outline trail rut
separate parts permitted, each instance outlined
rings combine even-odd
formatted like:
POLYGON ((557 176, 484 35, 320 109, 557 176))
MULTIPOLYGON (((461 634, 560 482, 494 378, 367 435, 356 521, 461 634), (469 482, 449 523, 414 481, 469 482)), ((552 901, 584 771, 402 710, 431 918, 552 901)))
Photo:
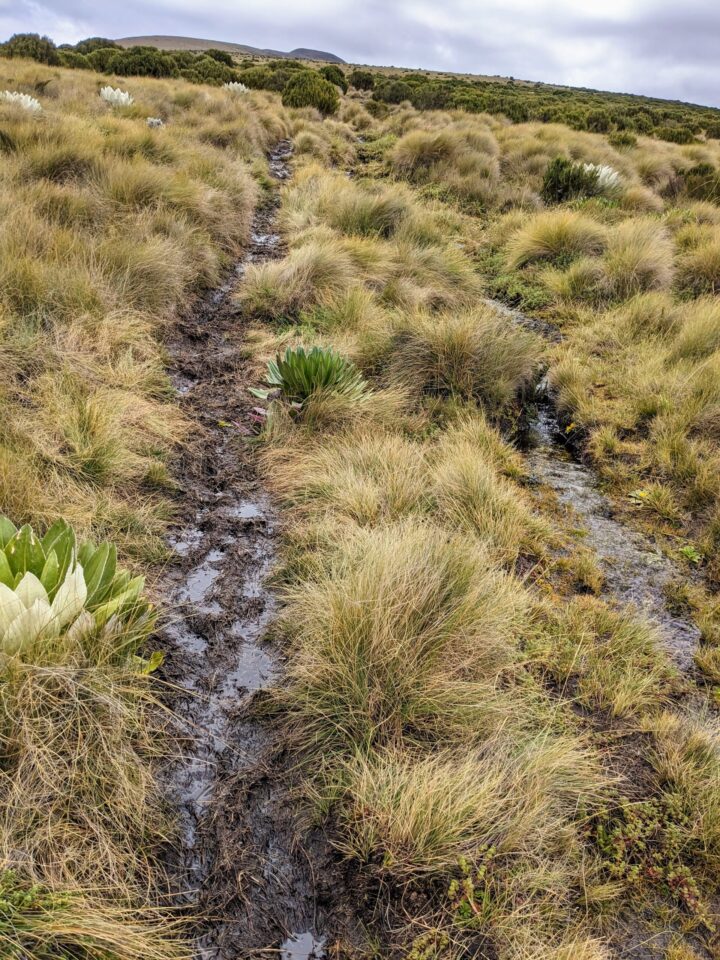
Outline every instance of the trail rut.
MULTIPOLYGON (((164 678, 173 686, 172 704, 185 740, 181 759, 167 771, 168 793, 179 813, 182 843, 172 867, 192 913, 201 915, 195 942, 196 960, 273 956, 295 960, 324 957, 324 906, 338 885, 332 854, 320 831, 307 831, 296 821, 292 779, 277 726, 254 709, 263 690, 282 681, 284 663, 281 651, 263 637, 275 611, 275 599, 265 583, 276 553, 278 521, 257 475, 245 427, 253 401, 248 394, 249 374, 243 350, 243 326, 231 299, 249 264, 281 256, 282 243, 275 227, 277 205, 271 202, 256 211, 249 248, 224 284, 200 302, 178 326, 169 345, 172 378, 186 413, 198 424, 202 438, 185 452, 176 472, 182 485, 177 511, 182 518, 168 539, 176 557, 165 572, 161 600, 168 619, 163 636, 168 655, 164 678)), ((280 182, 289 176, 290 144, 282 141, 269 156, 270 173, 280 182)))

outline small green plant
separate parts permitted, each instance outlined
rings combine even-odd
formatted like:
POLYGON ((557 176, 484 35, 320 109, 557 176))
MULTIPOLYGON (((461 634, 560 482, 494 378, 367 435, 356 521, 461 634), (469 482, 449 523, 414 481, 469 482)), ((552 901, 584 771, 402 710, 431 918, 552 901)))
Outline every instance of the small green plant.
POLYGON ((610 878, 626 883, 629 887, 652 886, 664 890, 690 913, 700 918, 712 930, 712 924, 695 878, 685 861, 687 838, 692 829, 691 822, 670 796, 636 803, 624 802, 614 812, 604 811, 597 815, 594 827, 594 839, 610 878))
POLYGON ((488 921, 492 908, 493 893, 491 875, 496 851, 494 847, 483 845, 478 849, 475 861, 472 865, 462 856, 458 863, 459 875, 450 882, 447 894, 456 920, 463 925, 470 925, 482 928, 488 921))
POLYGON ((608 137, 609 144, 617 149, 630 148, 637 146, 637 138, 633 133, 623 130, 611 133, 608 137))
POLYGON ((684 557, 687 561, 694 565, 698 565, 702 563, 703 559, 703 555, 692 545, 688 544, 680 548, 679 551, 680 555, 684 557))
POLYGON ((18 529, 6 516, 0 516, 0 650, 7 655, 18 655, 39 640, 50 641, 67 631, 101 629, 112 624, 133 625, 141 629, 128 631, 132 637, 130 653, 145 634, 152 619, 152 608, 141 596, 144 584, 144 577, 132 578, 129 572, 117 568, 116 546, 106 542, 98 546, 88 541, 78 545, 74 530, 61 518, 40 539, 28 524, 18 529))
POLYGON ((320 393, 340 394, 352 400, 360 400, 367 395, 367 384, 355 365, 331 349, 316 347, 307 352, 301 345, 296 348, 288 347, 283 356, 279 354, 268 365, 266 381, 269 388, 252 390, 253 395, 268 400, 276 391, 289 403, 301 404, 314 395, 320 393))

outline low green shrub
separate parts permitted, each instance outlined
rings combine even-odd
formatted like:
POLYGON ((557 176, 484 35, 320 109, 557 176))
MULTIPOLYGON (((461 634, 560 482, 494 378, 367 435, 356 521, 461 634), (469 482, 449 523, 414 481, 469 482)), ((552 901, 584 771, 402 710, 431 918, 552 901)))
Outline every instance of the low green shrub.
POLYGON ((348 79, 350 85, 359 90, 372 90, 375 84, 375 78, 371 71, 356 69, 349 74, 348 79))
POLYGON ((325 117, 334 114, 339 106, 339 96, 335 86, 315 72, 302 70, 296 71, 287 83, 283 91, 282 100, 284 106, 297 108, 312 107, 316 109, 325 117))
POLYGON ((559 203, 585 196, 594 196, 598 191, 598 171, 594 168, 589 168, 584 165, 562 157, 556 157, 548 166, 544 174, 541 195, 544 201, 548 203, 559 203))
POLYGON ((335 86, 340 88, 345 93, 348 89, 348 82, 342 70, 336 64, 328 64, 320 68, 319 75, 335 86))
POLYGON ((274 391, 279 391, 284 399, 292 403, 301 404, 315 394, 322 393, 338 394, 352 400, 361 400, 367 394, 367 384, 355 365, 331 349, 315 347, 308 352, 301 346, 295 348, 288 348, 283 356, 278 354, 268 365, 266 381, 268 389, 255 389, 251 392, 262 399, 268 399, 274 391))

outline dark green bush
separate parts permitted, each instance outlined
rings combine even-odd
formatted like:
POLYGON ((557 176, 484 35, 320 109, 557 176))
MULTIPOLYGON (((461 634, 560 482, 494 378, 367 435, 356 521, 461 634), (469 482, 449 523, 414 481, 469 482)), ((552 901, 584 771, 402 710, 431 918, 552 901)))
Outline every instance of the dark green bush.
POLYGON ((655 135, 660 139, 679 144, 688 144, 694 142, 695 138, 691 130, 684 126, 662 126, 655 129, 655 135))
POLYGON ((105 71, 121 76, 175 77, 179 76, 179 68, 171 56, 162 52, 156 48, 144 46, 135 46, 125 50, 116 50, 106 63, 105 71))
POLYGON ((86 55, 91 53, 98 49, 121 49, 117 43, 110 39, 98 37, 94 37, 78 42, 73 48, 75 52, 86 55))
POLYGON ((86 56, 73 50, 59 49, 58 53, 60 65, 67 68, 80 69, 92 69, 91 63, 86 56))
POLYGON ((11 58, 22 57, 32 59, 38 62, 50 65, 59 65, 59 56, 55 43, 48 37, 32 33, 14 34, 14 35, 0 47, 0 52, 4 56, 11 58))
POLYGON ((290 80, 297 75, 298 70, 290 68, 279 68, 269 72, 264 88, 272 91, 282 93, 290 80))
POLYGON ((592 132, 603 133, 607 132, 611 129, 612 121, 609 114, 606 110, 601 109, 588 112, 586 116, 585 129, 592 132))
POLYGON ((203 54, 196 59, 191 68, 194 73, 199 77, 199 82, 205 83, 218 86, 224 83, 233 81, 238 79, 237 72, 209 56, 203 54))
POLYGON ((97 48, 86 55, 89 63, 92 69, 98 72, 105 72, 109 63, 117 54, 117 48, 111 47, 106 48, 97 48))
POLYGON ((608 137, 609 144, 617 149, 636 147, 637 143, 637 137, 633 134, 625 130, 621 130, 611 133, 608 137))
POLYGON ((379 86, 376 85, 373 95, 374 99, 391 104, 398 104, 404 101, 411 101, 413 94, 413 87, 401 80, 392 80, 382 82, 379 86))
POLYGON ((350 85, 359 90, 372 90, 375 84, 375 78, 371 71, 359 69, 355 69, 349 74, 348 78, 350 85))
POLYGON ((229 52, 213 48, 212 48, 205 51, 205 55, 229 67, 233 67, 234 63, 232 56, 229 52))
POLYGON ((251 89, 267 89, 273 75, 272 71, 265 67, 255 66, 250 68, 239 71, 238 76, 239 80, 251 89))
POLYGON ((348 88, 348 82, 343 71, 336 64, 328 64, 320 68, 319 73, 322 77, 346 93, 348 88))
POLYGON ((720 171, 709 162, 701 162, 684 171, 682 175, 686 191, 691 198, 720 204, 720 171))
POLYGON ((559 203, 585 196, 593 196, 597 191, 598 173, 594 170, 585 170, 582 164, 562 157, 556 157, 547 167, 544 175, 541 196, 546 203, 559 203))
POLYGON ((283 105, 290 107, 312 107, 316 109, 325 117, 335 113, 339 106, 339 96, 335 86, 313 71, 308 70, 296 71, 285 87, 282 97, 283 105))

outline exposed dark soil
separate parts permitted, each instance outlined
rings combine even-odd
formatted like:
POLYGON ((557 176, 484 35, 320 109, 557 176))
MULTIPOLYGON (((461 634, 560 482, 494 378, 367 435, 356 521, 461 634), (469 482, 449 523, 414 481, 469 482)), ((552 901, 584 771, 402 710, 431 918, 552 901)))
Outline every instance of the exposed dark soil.
MULTIPOLYGON (((253 383, 243 347, 244 322, 233 305, 232 295, 248 264, 282 255, 282 243, 274 227, 276 204, 269 201, 255 216, 249 249, 224 285, 196 304, 175 329, 167 346, 171 359, 171 375, 183 407, 201 433, 175 467, 182 488, 177 503, 180 520, 169 538, 175 557, 163 576, 161 599, 170 621, 162 632, 167 654, 164 679, 173 685, 172 705, 186 742, 181 761, 167 771, 170 795, 180 812, 182 843, 171 869, 193 914, 199 913, 195 957, 207 960, 269 956, 306 960, 322 957, 349 924, 341 914, 347 900, 339 862, 321 831, 305 829, 299 819, 295 785, 278 720, 257 709, 266 688, 283 683, 283 653, 263 636, 275 610, 275 601, 265 582, 276 553, 278 521, 258 477, 247 433, 254 401, 247 388, 253 383)), ((270 154, 270 171, 279 181, 289 176, 290 144, 283 142, 270 154)))

